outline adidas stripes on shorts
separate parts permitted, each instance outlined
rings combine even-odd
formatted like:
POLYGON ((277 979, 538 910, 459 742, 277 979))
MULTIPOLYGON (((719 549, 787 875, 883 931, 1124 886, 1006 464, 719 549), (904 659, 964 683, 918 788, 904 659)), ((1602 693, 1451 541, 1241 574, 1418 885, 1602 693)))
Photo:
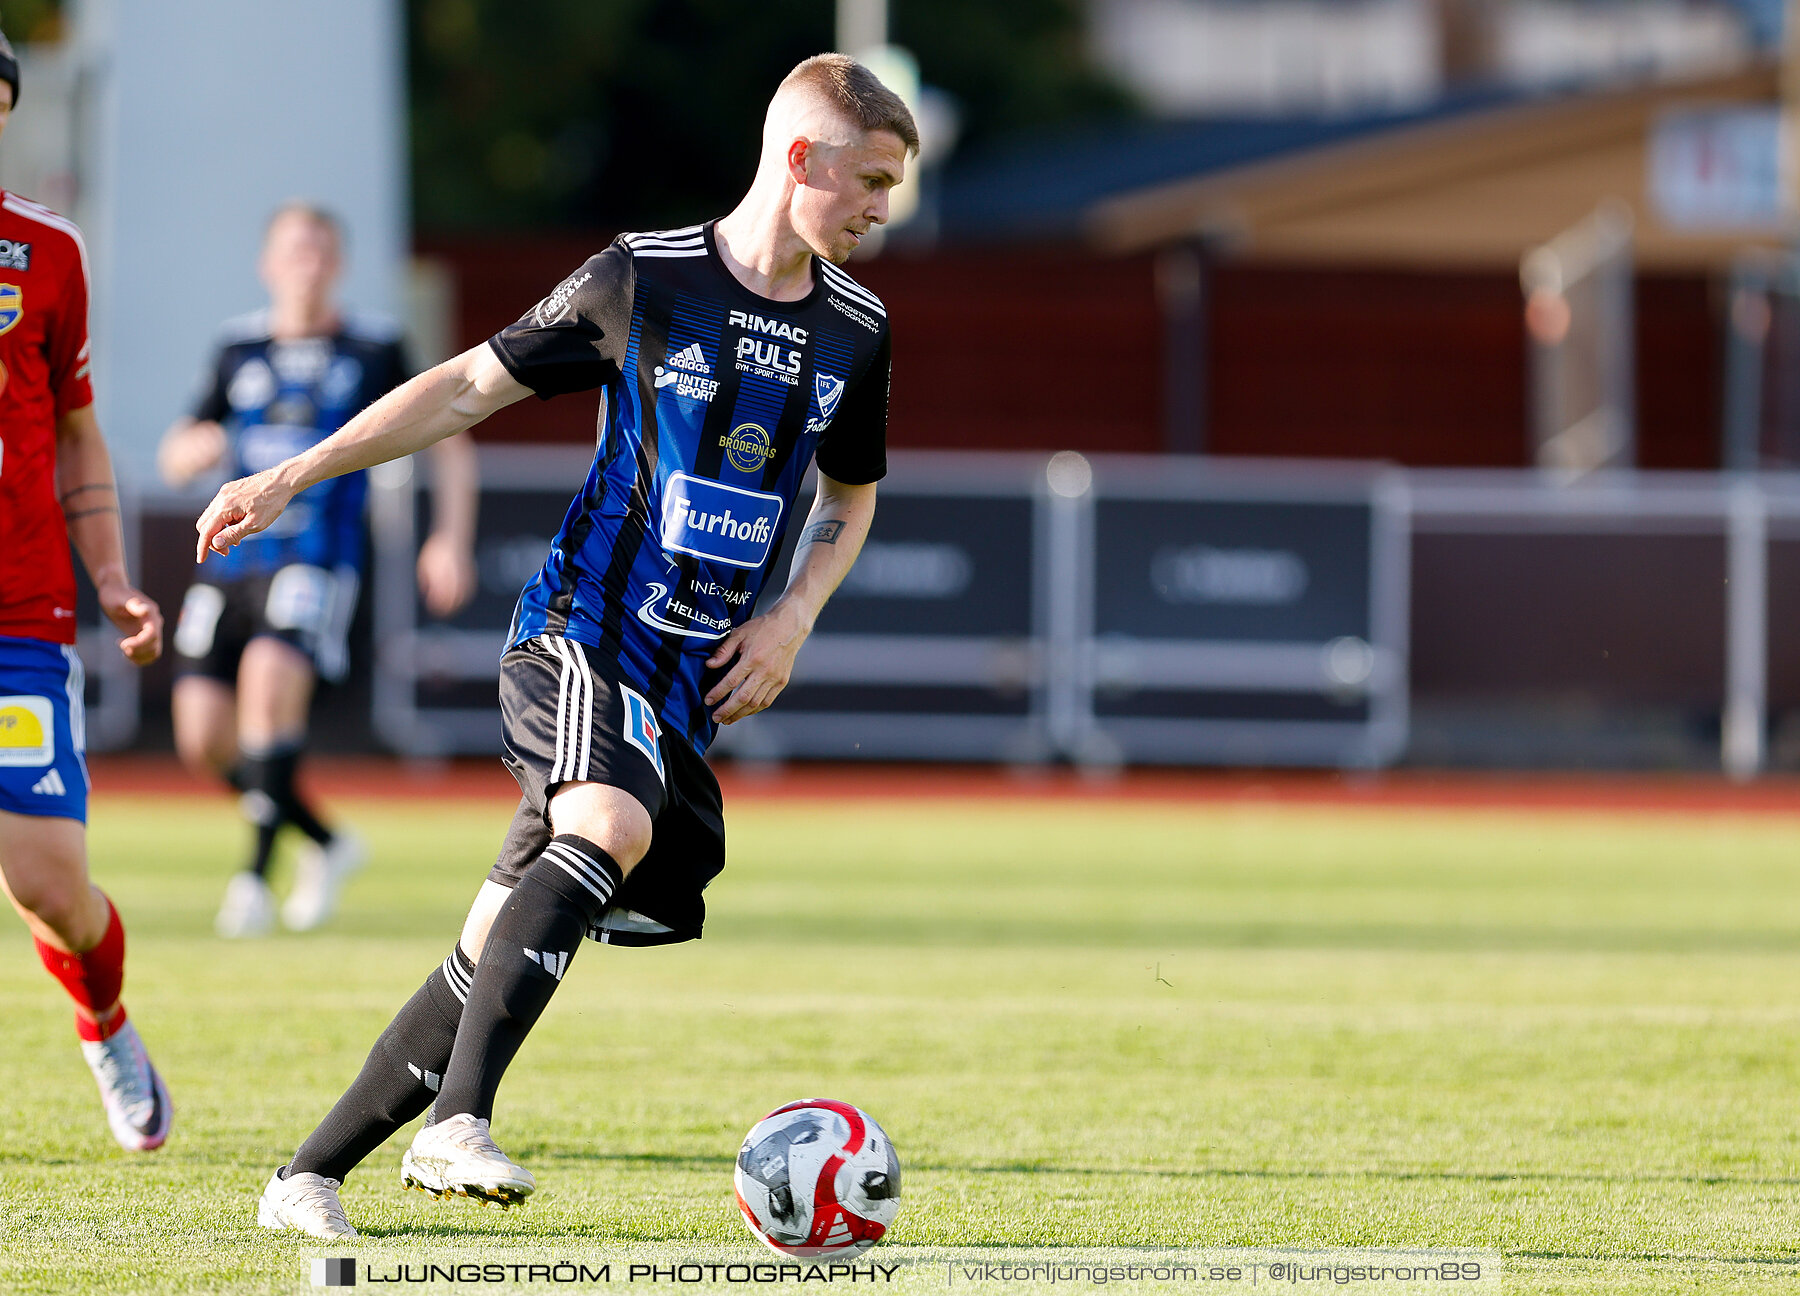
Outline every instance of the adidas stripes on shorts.
POLYGON ((511 888, 552 841, 547 805, 562 783, 582 781, 617 787, 642 802, 653 821, 652 842, 646 857, 629 873, 589 936, 610 944, 664 944, 699 938, 704 922, 704 889, 724 867, 724 830, 720 789, 704 759, 683 740, 662 736, 654 712, 640 692, 618 678, 617 668, 590 647, 560 636, 542 634, 507 651, 501 661, 500 692, 505 763, 522 790, 521 801, 489 879, 511 888))
POLYGON ((85 822, 88 780, 85 756, 84 671, 74 646, 33 639, 0 636, 0 810, 23 815, 67 818, 85 822))

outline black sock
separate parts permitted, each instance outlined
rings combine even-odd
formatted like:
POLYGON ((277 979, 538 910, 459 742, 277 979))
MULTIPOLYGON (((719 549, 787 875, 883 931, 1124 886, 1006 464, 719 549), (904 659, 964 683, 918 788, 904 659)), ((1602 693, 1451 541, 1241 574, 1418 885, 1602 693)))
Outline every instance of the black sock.
POLYGON ((288 1173, 309 1172, 340 1180, 395 1131, 426 1109, 435 1096, 451 1054, 475 966, 458 945, 393 1019, 371 1051, 358 1077, 292 1158, 288 1173))
POLYGON ((240 792, 239 803, 240 813, 252 826, 254 833, 252 855, 247 869, 259 877, 267 878, 274 844, 283 820, 275 801, 259 786, 261 772, 258 764, 243 758, 235 769, 229 781, 240 792))
POLYGON ((260 875, 267 871, 267 853, 272 847, 275 834, 283 823, 292 823, 316 843, 324 845, 334 836, 299 794, 296 785, 296 772, 300 751, 298 744, 287 744, 262 753, 246 753, 238 766, 238 774, 244 786, 247 806, 260 793, 272 809, 273 825, 265 829, 265 819, 247 811, 247 815, 258 827, 257 863, 253 866, 260 875))
POLYGON ((559 834, 528 869, 493 922, 478 965, 437 1104, 436 1119, 464 1113, 491 1119, 493 1101, 502 1076, 549 1002, 593 921, 602 913, 623 876, 609 854, 577 835, 559 834))

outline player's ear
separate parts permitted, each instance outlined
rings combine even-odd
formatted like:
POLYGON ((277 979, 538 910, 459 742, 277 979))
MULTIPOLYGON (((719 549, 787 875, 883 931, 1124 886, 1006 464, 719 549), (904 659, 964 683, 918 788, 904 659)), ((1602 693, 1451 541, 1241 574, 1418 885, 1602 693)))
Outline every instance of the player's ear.
POLYGON ((808 164, 812 154, 813 146, 811 141, 804 137, 798 137, 791 141, 786 154, 787 168, 790 177, 797 186, 806 186, 808 179, 808 164))

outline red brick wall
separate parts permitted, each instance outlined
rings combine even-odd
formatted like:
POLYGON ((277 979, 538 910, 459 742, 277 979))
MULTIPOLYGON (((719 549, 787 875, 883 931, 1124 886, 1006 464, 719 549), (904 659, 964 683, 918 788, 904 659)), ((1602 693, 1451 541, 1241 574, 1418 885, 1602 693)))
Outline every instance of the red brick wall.
MULTIPOLYGON (((1287 267, 1227 262, 1213 268, 1208 282, 1206 447, 1217 454, 1383 459, 1415 466, 1518 466, 1527 462, 1526 354, 1517 277, 1509 272, 1418 272, 1287 267)), ((1164 352, 1152 257, 1102 258, 1066 249, 1020 249, 886 258, 853 267, 854 274, 884 299, 895 331, 891 444, 906 448, 1032 449, 1155 452, 1164 447, 1164 352)), ((1646 467, 1717 466, 1721 360, 1716 294, 1705 276, 1656 275, 1638 278, 1640 449, 1646 467)), ((447 260, 458 279, 457 338, 471 346, 523 313, 610 236, 569 236, 420 240, 420 252, 447 260)), ((583 441, 593 437, 591 401, 520 402, 482 427, 482 440, 583 441)))

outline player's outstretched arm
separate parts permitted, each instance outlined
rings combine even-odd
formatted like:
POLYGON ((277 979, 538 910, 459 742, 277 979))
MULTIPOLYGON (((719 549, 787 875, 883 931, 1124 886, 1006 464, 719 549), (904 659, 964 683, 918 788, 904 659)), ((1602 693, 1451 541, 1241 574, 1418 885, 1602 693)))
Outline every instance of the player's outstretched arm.
POLYGON ((222 554, 249 535, 262 531, 277 519, 295 494, 320 481, 406 456, 463 431, 530 392, 507 372, 485 343, 422 373, 381 398, 325 440, 264 472, 224 484, 197 522, 196 562, 202 561, 208 549, 222 554))
POLYGON ((222 425, 215 421, 185 417, 178 420, 168 429, 159 445, 156 465, 165 483, 176 488, 185 487, 196 478, 215 469, 223 462, 228 446, 228 437, 222 425))
POLYGON ((91 403, 57 416, 57 490, 70 540, 86 567, 104 613, 124 634, 119 647, 134 664, 145 665, 157 659, 162 647, 162 617, 158 606, 131 583, 127 569, 116 488, 109 453, 91 403))
POLYGON ((416 576, 427 608, 434 616, 447 617, 464 605, 474 592, 476 577, 473 551, 479 500, 479 472, 474 444, 467 434, 457 434, 432 446, 433 530, 420 548, 416 576))
POLYGON ((850 569, 866 537, 874 514, 877 488, 874 483, 852 485, 834 481, 820 473, 816 497, 796 549, 790 583, 771 609, 729 632, 706 662, 713 669, 737 659, 704 699, 718 723, 728 724, 768 708, 788 683, 798 651, 811 631, 822 607, 850 569))

